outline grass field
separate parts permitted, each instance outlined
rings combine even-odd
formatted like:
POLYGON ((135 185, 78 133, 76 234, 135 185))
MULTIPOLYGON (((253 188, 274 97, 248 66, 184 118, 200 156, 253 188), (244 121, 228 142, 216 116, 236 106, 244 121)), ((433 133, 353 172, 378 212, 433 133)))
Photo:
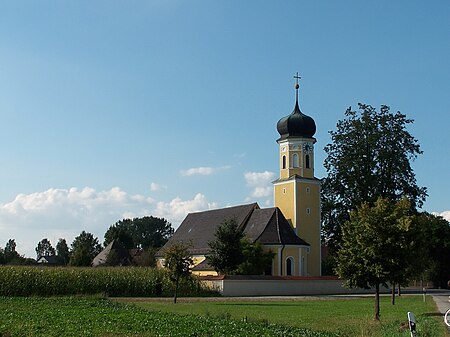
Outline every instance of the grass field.
POLYGON ((162 312, 153 312, 137 307, 111 301, 103 298, 69 297, 53 297, 49 298, 35 297, 0 297, 0 336, 109 336, 222 336, 277 336, 332 337, 336 334, 323 334, 299 328, 263 323, 251 323, 207 317, 202 317, 189 314, 177 314, 162 312))
POLYGON ((408 330, 400 331, 400 324, 406 321, 406 311, 414 311, 418 321, 419 336, 438 337, 447 336, 441 318, 436 316, 433 299, 429 298, 424 304, 419 297, 402 296, 395 306, 391 306, 386 298, 382 301, 382 323, 375 323, 372 319, 373 299, 338 300, 266 301, 254 300, 240 301, 225 299, 196 299, 182 298, 179 303, 173 304, 170 300, 130 299, 120 299, 121 303, 101 297, 0 297, 0 336, 259 336, 303 336, 307 337, 330 336, 409 336, 408 330))
POLYGON ((167 301, 130 299, 120 300, 129 303, 133 303, 147 310, 169 312, 180 314, 191 313, 202 316, 217 317, 239 320, 270 322, 287 326, 301 327, 317 331, 324 331, 333 332, 341 336, 409 336, 409 329, 404 330, 400 327, 407 323, 407 312, 411 311, 415 313, 418 323, 418 336, 449 336, 430 296, 424 304, 421 296, 404 296, 397 298, 395 305, 391 305, 389 297, 381 297, 381 322, 373 322, 373 298, 341 299, 318 298, 298 300, 268 301, 254 300, 248 301, 224 300, 214 301, 203 299, 196 301, 187 298, 174 305, 167 301))

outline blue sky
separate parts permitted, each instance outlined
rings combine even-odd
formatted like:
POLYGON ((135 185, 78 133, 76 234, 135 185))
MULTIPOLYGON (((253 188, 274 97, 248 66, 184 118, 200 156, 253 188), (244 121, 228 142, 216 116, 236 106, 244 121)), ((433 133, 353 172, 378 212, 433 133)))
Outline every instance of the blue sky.
POLYGON ((151 215, 166 217, 176 227, 188 212, 257 201, 262 207, 273 203, 271 181, 279 175, 276 121, 293 111, 295 95, 293 75, 298 71, 302 77, 300 84, 300 108, 317 121, 316 176, 323 177, 324 146, 330 141, 329 134, 348 106, 356 107, 358 102, 379 106, 385 104, 415 120, 409 131, 418 139, 424 153, 413 164, 419 185, 428 187, 429 195, 423 209, 441 214, 450 219, 450 140, 448 131, 450 123, 450 1, 438 0, 429 3, 408 0, 367 2, 357 1, 183 1, 171 0, 126 1, 0 1, 0 247, 14 237, 19 253, 34 257, 34 248, 41 239, 47 237, 55 244, 61 236, 69 242, 84 229, 93 233, 101 240, 108 226, 124 217, 151 215))

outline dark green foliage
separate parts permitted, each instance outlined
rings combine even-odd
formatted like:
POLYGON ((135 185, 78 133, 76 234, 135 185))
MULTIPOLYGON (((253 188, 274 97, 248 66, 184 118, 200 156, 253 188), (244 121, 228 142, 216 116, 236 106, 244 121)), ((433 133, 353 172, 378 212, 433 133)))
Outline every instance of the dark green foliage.
POLYGON ((137 248, 147 249, 150 248, 161 248, 173 234, 174 231, 170 223, 164 219, 151 216, 146 216, 141 218, 125 219, 117 222, 109 228, 105 234, 105 239, 104 244, 105 248, 112 240, 117 240, 124 245, 126 249, 137 248))
MULTIPOLYGON (((109 296, 173 296, 173 288, 168 271, 164 269, 129 267, 81 268, 77 267, 40 267, 2 266, 0 270, 0 296, 47 296, 70 295, 82 295, 105 294, 109 296)), ((207 293, 202 288, 197 278, 191 277, 180 280, 179 289, 179 294, 183 296, 197 296, 207 293)))
POLYGON ((0 246, 0 265, 4 265, 5 263, 5 257, 3 249, 0 246))
POLYGON ((180 279, 185 279, 190 277, 190 266, 194 263, 188 250, 188 246, 184 245, 184 244, 180 242, 172 245, 164 250, 163 256, 164 260, 164 265, 170 274, 170 278, 174 285, 174 303, 176 303, 180 279))
POLYGON ((423 244, 425 249, 424 260, 419 270, 424 272, 423 277, 432 281, 435 287, 447 288, 447 283, 450 279, 450 223, 442 217, 424 212, 417 217, 417 222, 423 244))
POLYGON ((50 242, 47 238, 45 238, 40 241, 35 249, 37 256, 37 260, 38 260, 43 256, 54 256, 55 254, 55 250, 52 246, 50 242))
POLYGON ((264 251, 263 246, 257 242, 252 243, 244 237, 244 234, 237 224, 236 219, 227 219, 217 229, 215 233, 215 240, 208 243, 212 253, 207 255, 208 263, 220 274, 226 274, 230 275, 234 274, 247 275, 263 275, 270 265, 275 254, 270 251, 264 251))
POLYGON ((66 265, 69 263, 70 255, 69 248, 65 239, 64 238, 60 238, 56 246, 56 254, 58 262, 62 265, 66 265))
POLYGON ((323 240, 333 249, 339 244, 342 224, 349 219, 349 212, 365 202, 373 205, 379 196, 396 202, 406 196, 411 202, 411 208, 421 207, 427 195, 426 188, 418 186, 410 162, 422 153, 418 142, 405 128, 414 121, 399 112, 391 113, 388 106, 382 105, 378 113, 371 105, 359 104, 359 111, 353 111, 350 106, 345 113, 345 119, 338 121, 335 131, 330 131, 331 143, 324 148, 327 154, 324 164, 327 171, 327 176, 322 183, 322 204, 323 240))
POLYGON ((5 246, 5 248, 3 252, 5 264, 22 264, 21 261, 23 259, 20 255, 16 250, 16 243, 14 239, 9 239, 5 246))
POLYGON ((410 208, 410 203, 406 198, 394 204, 388 199, 379 198, 372 208, 368 203, 364 203, 350 214, 350 219, 342 226, 342 240, 337 259, 338 264, 336 270, 338 275, 345 280, 345 285, 351 288, 355 287, 368 289, 375 288, 376 294, 375 319, 379 320, 379 287, 393 281, 402 284, 407 283, 410 272, 409 266, 414 263, 416 246, 410 240, 413 229, 413 217, 408 215, 410 208))
POLYGON ((73 266, 90 266, 95 256, 101 252, 101 247, 98 241, 98 238, 94 238, 93 234, 83 231, 80 235, 75 238, 71 246, 71 253, 70 260, 69 264, 73 266))
POLYGON ((34 265, 36 264, 36 260, 32 258, 26 258, 18 253, 16 250, 16 243, 14 239, 9 239, 5 246, 5 249, 3 250, 0 249, 0 265, 4 264, 9 265, 34 265))
POLYGON ((215 233, 215 240, 208 243, 211 250, 211 252, 207 257, 209 264, 220 274, 234 274, 239 265, 244 261, 244 257, 242 244, 242 240, 244 237, 242 230, 238 226, 236 219, 227 219, 218 227, 215 233))
POLYGON ((100 266, 122 266, 122 259, 118 252, 115 250, 111 250, 107 257, 106 262, 100 266))
POLYGON ((245 239, 243 239, 241 243, 242 245, 242 250, 244 258, 242 263, 238 265, 236 272, 237 274, 246 275, 260 275, 264 274, 267 269, 271 266, 275 254, 270 251, 264 251, 262 245, 258 242, 252 243, 245 239))
POLYGON ((156 265, 156 261, 155 257, 156 249, 154 248, 147 248, 149 249, 142 250, 138 250, 135 254, 131 256, 131 263, 133 266, 150 267, 155 267, 156 265))
POLYGON ((336 261, 334 256, 327 256, 322 258, 321 266, 322 270, 322 276, 334 276, 335 274, 334 269, 336 261))
POLYGON ((130 227, 131 229, 132 220, 126 219, 116 223, 115 225, 109 227, 104 237, 105 239, 104 244, 104 248, 114 240, 119 242, 127 249, 131 249, 136 248, 131 234, 130 227))

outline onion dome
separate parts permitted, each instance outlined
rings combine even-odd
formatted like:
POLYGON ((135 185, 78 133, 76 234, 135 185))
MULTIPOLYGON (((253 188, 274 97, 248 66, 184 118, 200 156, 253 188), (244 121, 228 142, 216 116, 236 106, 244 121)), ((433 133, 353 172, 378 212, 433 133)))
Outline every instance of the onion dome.
POLYGON ((277 129, 281 137, 278 141, 284 140, 293 137, 309 138, 313 138, 316 131, 316 126, 314 120, 310 117, 303 114, 300 110, 298 103, 298 95, 299 85, 298 81, 301 77, 299 76, 297 71, 295 78, 296 80, 295 91, 296 89, 296 103, 293 112, 289 115, 280 119, 277 124, 277 129))
POLYGON ((298 104, 298 100, 297 98, 294 110, 291 114, 280 119, 277 124, 277 129, 281 137, 278 141, 286 139, 293 137, 312 138, 316 131, 316 125, 313 119, 306 115, 301 112, 298 104))

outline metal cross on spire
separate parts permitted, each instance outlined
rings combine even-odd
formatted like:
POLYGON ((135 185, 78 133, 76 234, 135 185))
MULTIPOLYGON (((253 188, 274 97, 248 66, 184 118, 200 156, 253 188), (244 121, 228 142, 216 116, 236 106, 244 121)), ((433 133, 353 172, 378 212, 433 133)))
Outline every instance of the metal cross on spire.
POLYGON ((296 72, 296 74, 293 78, 297 79, 296 80, 296 86, 295 84, 296 93, 296 100, 298 103, 298 91, 299 87, 298 80, 302 78, 298 75, 298 72, 296 72))

